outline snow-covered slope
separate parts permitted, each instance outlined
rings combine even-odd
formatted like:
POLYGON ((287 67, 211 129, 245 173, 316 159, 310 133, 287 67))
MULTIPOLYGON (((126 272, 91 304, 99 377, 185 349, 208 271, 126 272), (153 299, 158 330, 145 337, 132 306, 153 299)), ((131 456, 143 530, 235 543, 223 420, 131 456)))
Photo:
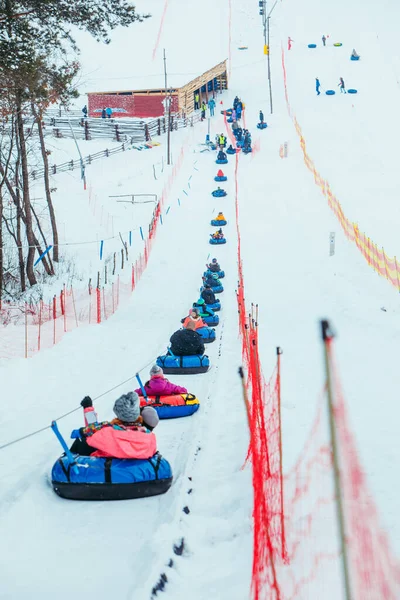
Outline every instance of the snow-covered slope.
MULTIPOLYGON (((271 55, 274 113, 269 117, 268 82, 258 7, 227 0, 219 5, 169 0, 159 40, 158 59, 162 48, 181 58, 172 72, 193 72, 184 53, 177 46, 178 33, 211 65, 224 56, 232 55, 230 90, 222 99, 226 107, 237 93, 246 102, 246 124, 253 131, 254 153, 239 159, 239 202, 246 297, 260 305, 260 353, 266 375, 273 370, 276 345, 283 347, 283 454, 285 470, 297 460, 312 423, 323 382, 322 352, 317 319, 328 316, 338 330, 337 355, 353 429, 370 486, 396 553, 400 554, 400 522, 397 509, 397 485, 392 475, 399 461, 397 392, 400 382, 397 360, 400 329, 397 292, 367 266, 356 246, 349 243, 304 163, 297 135, 286 108, 281 60, 281 42, 285 48, 289 97, 292 110, 302 127, 309 154, 340 200, 345 213, 393 256, 397 245, 397 177, 395 143, 399 122, 396 108, 400 59, 393 40, 398 5, 388 0, 378 11, 356 0, 339 0, 330 6, 308 0, 299 5, 293 0, 278 2, 271 19, 271 55), (360 92, 355 97, 315 95, 314 82, 318 75, 324 88, 336 89, 340 75, 360 92), (321 48, 320 39, 324 32, 344 46, 321 48), (263 133, 255 129, 261 107, 270 126, 263 133), (207 32, 204 43, 193 39, 193 21, 207 32), (329 257, 329 233, 336 233, 336 253, 329 257), (349 56, 354 46, 361 56, 360 63, 350 63, 349 56), (279 148, 288 143, 288 158, 280 159, 279 148), (286 51, 287 36, 294 39, 292 50, 286 51), (315 51, 306 48, 311 41, 319 44, 315 51)), ((237 371, 241 360, 235 294, 237 277, 233 161, 226 166, 228 197, 217 203, 212 197, 215 155, 197 152, 207 133, 207 123, 197 125, 187 143, 185 161, 168 199, 172 207, 159 231, 146 272, 128 304, 106 323, 70 333, 58 346, 28 361, 16 360, 0 365, 2 388, 0 439, 6 442, 45 425, 59 415, 74 409, 85 394, 101 395, 145 367, 162 351, 196 295, 208 254, 209 219, 220 209, 228 216, 227 244, 216 253, 227 273, 217 341, 207 349, 213 366, 209 374, 175 379, 199 396, 202 409, 191 418, 161 423, 157 430, 158 447, 172 464, 175 480, 168 495, 134 502, 110 503, 73 503, 55 497, 48 482, 51 466, 60 451, 50 430, 0 451, 0 599, 15 600, 31 597, 68 599, 75 592, 99 598, 148 599, 162 571, 168 575, 165 598, 203 600, 210 597, 240 600, 250 597, 252 491, 249 470, 240 471, 245 458, 248 436, 237 371), (185 538, 184 557, 173 556, 172 545, 185 538)), ((159 161, 163 147, 144 156, 132 153, 111 157, 87 173, 103 204, 115 190, 147 189, 153 161, 159 161)), ((131 54, 142 52, 144 73, 159 73, 150 67, 164 5, 154 2, 154 19, 134 28, 131 54)), ((67 240, 77 240, 84 233, 105 234, 76 195, 69 211, 60 206, 67 240)), ((115 397, 133 386, 130 381, 101 398, 95 405, 102 418, 110 418, 115 397)), ((78 411, 59 422, 65 436, 82 421, 78 411)), ((212 136, 225 128, 221 115, 212 120, 212 136)), ((112 55, 98 53, 98 68, 112 64, 112 55)), ((68 198, 68 174, 59 177, 60 187, 68 198)), ((82 57, 88 71, 94 67, 88 48, 82 57)), ((337 591, 324 589, 324 599, 338 600, 337 591)), ((126 53, 128 32, 117 39, 126 53)), ((115 77, 127 72, 123 61, 115 77)), ((306 597, 317 600, 315 587, 306 597)), ((111 202, 106 209, 119 218, 111 202)), ((108 70, 98 77, 111 77, 108 70)))

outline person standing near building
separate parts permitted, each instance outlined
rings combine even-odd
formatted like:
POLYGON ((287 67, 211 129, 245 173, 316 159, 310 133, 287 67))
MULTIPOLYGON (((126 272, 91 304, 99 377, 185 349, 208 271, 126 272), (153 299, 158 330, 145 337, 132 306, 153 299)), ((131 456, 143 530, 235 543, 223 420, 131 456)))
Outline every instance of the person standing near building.
POLYGON ((105 119, 107 115, 106 114, 106 109, 107 108, 103 107, 101 115, 103 119, 105 119))
POLYGON ((201 105, 201 120, 203 121, 206 117, 206 109, 207 107, 204 101, 203 101, 201 105))
POLYGON ((317 95, 320 95, 320 86, 321 86, 320 82, 318 78, 316 78, 316 91, 317 95))
POLYGON ((109 120, 112 116, 112 109, 109 107, 106 108, 106 113, 108 119, 109 117, 109 120))
POLYGON ((85 105, 82 109, 82 111, 84 118, 87 118, 88 114, 88 112, 87 105, 85 105))
POLYGON ((198 92, 196 92, 194 98, 194 106, 195 110, 199 110, 200 106, 200 97, 198 92))
POLYGON ((345 85, 344 81, 342 77, 340 77, 340 81, 339 82, 338 87, 340 87, 340 92, 342 93, 346 93, 345 85))
POLYGON ((215 102, 214 98, 211 98, 208 102, 208 107, 210 111, 210 115, 211 117, 214 116, 215 106, 215 102))

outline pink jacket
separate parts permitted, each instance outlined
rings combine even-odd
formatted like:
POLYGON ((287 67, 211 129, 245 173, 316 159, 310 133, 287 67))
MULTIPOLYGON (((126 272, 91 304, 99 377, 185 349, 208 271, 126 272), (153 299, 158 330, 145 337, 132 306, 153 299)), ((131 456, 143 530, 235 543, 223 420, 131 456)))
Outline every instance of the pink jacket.
POLYGON ((91 436, 87 438, 87 443, 97 450, 91 456, 104 457, 110 457, 124 459, 146 459, 151 457, 157 452, 156 439, 154 433, 145 433, 141 431, 127 430, 120 430, 110 427, 104 427, 91 436))
MULTIPOLYGON (((187 393, 187 389, 183 387, 176 385, 172 383, 162 376, 155 376, 145 383, 144 388, 148 396, 165 396, 178 394, 187 393)), ((139 396, 143 396, 142 390, 140 388, 135 390, 139 396)))

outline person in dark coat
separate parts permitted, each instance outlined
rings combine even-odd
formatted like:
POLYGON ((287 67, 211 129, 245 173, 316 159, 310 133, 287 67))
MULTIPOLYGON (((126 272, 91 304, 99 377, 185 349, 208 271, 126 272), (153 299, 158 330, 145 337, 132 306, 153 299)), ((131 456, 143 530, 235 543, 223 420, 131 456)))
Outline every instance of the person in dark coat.
POLYGON ((206 304, 214 304, 216 301, 216 297, 209 284, 205 283, 204 288, 201 293, 201 297, 205 300, 206 304))
POLYGON ((107 108, 103 107, 101 116, 102 116, 103 119, 105 119, 107 115, 106 110, 106 109, 107 108))
POLYGON ((203 355, 205 351, 205 347, 200 334, 190 327, 184 329, 180 329, 174 333, 172 335, 170 339, 170 348, 172 353, 176 356, 189 356, 198 354, 203 355))
POLYGON ((236 110, 239 100, 238 96, 236 96, 233 102, 233 109, 236 110))
POLYGON ((217 158, 217 160, 222 161, 222 160, 226 160, 227 157, 224 151, 222 150, 221 149, 218 153, 217 158))
POLYGON ((324 35, 323 34, 322 39, 323 45, 326 46, 326 36, 324 35))
POLYGON ((216 258, 213 258, 211 262, 207 265, 208 270, 213 271, 211 272, 216 272, 218 273, 221 269, 219 263, 218 263, 216 258))
POLYGON ((84 118, 87 118, 88 114, 88 110, 86 105, 85 105, 82 110, 82 111, 84 118))

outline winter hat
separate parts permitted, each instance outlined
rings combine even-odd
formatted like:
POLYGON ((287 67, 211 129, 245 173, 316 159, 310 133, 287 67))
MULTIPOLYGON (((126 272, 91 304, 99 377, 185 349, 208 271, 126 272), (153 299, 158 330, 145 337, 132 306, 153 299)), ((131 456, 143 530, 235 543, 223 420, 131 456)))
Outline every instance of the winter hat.
POLYGON ((205 304, 205 300, 203 298, 199 298, 196 304, 199 305, 203 305, 205 304))
POLYGON ((152 430, 156 427, 159 422, 159 417, 157 412, 154 408, 149 406, 146 406, 141 409, 141 415, 144 423, 148 428, 152 430))
POLYGON ((140 415, 140 406, 139 397, 137 393, 132 391, 127 394, 123 395, 117 399, 114 405, 113 410, 118 419, 125 422, 135 422, 140 415))
MULTIPOLYGON (((212 261, 213 264, 217 263, 217 259, 215 258, 213 258, 212 261)), ((223 213, 218 213, 221 214, 223 213)))
POLYGON ((163 369, 159 366, 156 364, 154 364, 151 369, 150 371, 150 375, 151 377, 155 376, 159 376, 163 375, 163 369))

